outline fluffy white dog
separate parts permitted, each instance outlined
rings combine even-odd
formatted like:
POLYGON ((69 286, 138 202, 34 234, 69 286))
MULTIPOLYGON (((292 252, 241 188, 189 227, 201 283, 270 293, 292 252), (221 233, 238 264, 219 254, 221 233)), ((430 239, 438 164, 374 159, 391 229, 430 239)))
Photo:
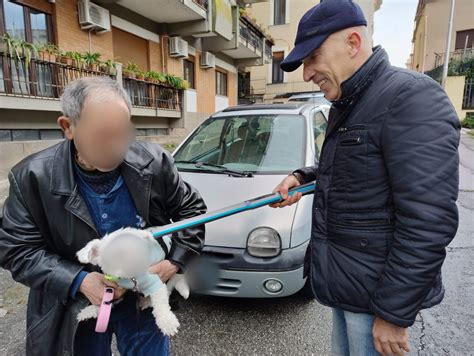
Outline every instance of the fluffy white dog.
MULTIPOLYGON (((150 231, 131 228, 124 228, 108 234, 102 238, 90 241, 84 248, 76 253, 80 263, 97 265, 101 268, 106 277, 114 281, 123 288, 135 290, 143 294, 146 299, 140 301, 141 308, 144 309, 150 306, 153 308, 153 313, 157 325, 165 335, 174 335, 178 332, 179 323, 169 304, 169 295, 174 288, 187 300, 189 293, 189 287, 183 275, 177 274, 171 278, 166 287, 157 275, 148 272, 149 266, 162 261, 165 257, 165 252, 150 231)), ((98 317, 99 306, 90 305, 81 311, 77 316, 79 321, 98 317)), ((164 236, 163 240, 170 249, 171 243, 170 236, 164 236)))

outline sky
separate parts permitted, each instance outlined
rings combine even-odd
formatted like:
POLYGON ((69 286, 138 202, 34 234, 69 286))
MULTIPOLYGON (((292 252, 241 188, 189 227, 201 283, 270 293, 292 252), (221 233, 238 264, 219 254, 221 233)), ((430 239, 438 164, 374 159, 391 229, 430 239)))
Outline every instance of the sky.
POLYGON ((388 53, 392 65, 405 68, 411 51, 411 43, 414 27, 414 21, 418 0, 383 0, 381 8, 374 14, 374 45, 381 45, 388 53))

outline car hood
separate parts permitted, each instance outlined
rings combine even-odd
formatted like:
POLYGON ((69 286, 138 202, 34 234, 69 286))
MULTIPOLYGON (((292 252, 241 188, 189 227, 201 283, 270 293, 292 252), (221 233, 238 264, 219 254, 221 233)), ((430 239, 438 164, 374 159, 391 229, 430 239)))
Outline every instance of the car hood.
MULTIPOLYGON (((246 248, 246 244, 249 233, 257 227, 271 227, 279 233, 282 241, 282 248, 290 247, 291 230, 296 210, 296 205, 280 209, 265 207, 248 211, 206 224, 205 244, 209 246, 217 246, 237 248, 246 248)), ((264 195, 271 193, 284 177, 283 175, 257 175, 251 178, 232 177, 222 174, 212 174, 192 172, 180 172, 183 179, 198 190, 206 203, 209 212, 264 195)))

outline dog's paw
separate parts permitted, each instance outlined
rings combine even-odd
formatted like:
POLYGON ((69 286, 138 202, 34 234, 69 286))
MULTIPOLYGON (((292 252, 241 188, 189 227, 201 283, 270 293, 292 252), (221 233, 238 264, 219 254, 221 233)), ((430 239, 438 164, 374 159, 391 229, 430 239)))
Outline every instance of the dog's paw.
POLYGON ((180 324, 177 318, 174 313, 170 312, 165 314, 160 315, 160 318, 156 320, 157 324, 157 325, 164 335, 169 336, 173 336, 177 334, 180 324))

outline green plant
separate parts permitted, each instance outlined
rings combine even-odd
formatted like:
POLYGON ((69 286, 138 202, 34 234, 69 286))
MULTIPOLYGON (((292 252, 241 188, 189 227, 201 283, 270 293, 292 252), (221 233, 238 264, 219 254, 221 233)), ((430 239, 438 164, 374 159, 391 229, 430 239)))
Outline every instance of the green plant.
POLYGON ((79 69, 82 69, 84 66, 85 62, 84 58, 82 54, 78 52, 71 52, 69 55, 70 57, 73 61, 74 66, 79 69))
POLYGON ((159 72, 154 71, 150 70, 152 71, 147 71, 145 74, 145 79, 150 82, 155 83, 164 83, 166 82, 166 78, 164 74, 159 72))
POLYGON ((36 45, 36 46, 39 58, 43 60, 53 61, 52 62, 56 61, 56 56, 58 56, 60 52, 59 48, 55 45, 50 43, 45 43, 36 45))
POLYGON ((474 129, 474 114, 470 113, 469 112, 466 116, 466 117, 461 123, 462 127, 470 129, 474 129))
POLYGON ((139 69, 138 65, 137 64, 132 62, 128 62, 126 66, 125 65, 124 70, 128 70, 127 71, 136 73, 139 69))
POLYGON ((189 83, 181 78, 175 75, 171 74, 165 74, 166 82, 170 87, 180 90, 189 88, 189 83))
POLYGON ((99 68, 103 71, 111 75, 115 75, 116 73, 116 71, 115 62, 110 59, 107 60, 102 62, 99 62, 99 68))
POLYGON ((6 47, 6 52, 5 50, 4 55, 8 54, 12 58, 16 66, 18 69, 20 60, 24 57, 25 62, 25 66, 28 67, 31 62, 31 59, 38 57, 38 52, 36 46, 22 39, 18 39, 12 38, 9 34, 5 33, 2 37, 6 47))
POLYGON ((100 53, 94 52, 96 53, 87 52, 86 53, 82 55, 82 57, 85 63, 88 67, 90 69, 97 69, 97 67, 99 63, 99 59, 101 55, 100 53))
POLYGON ((140 80, 143 80, 145 77, 145 72, 141 70, 138 70, 134 73, 136 74, 136 78, 140 80))

